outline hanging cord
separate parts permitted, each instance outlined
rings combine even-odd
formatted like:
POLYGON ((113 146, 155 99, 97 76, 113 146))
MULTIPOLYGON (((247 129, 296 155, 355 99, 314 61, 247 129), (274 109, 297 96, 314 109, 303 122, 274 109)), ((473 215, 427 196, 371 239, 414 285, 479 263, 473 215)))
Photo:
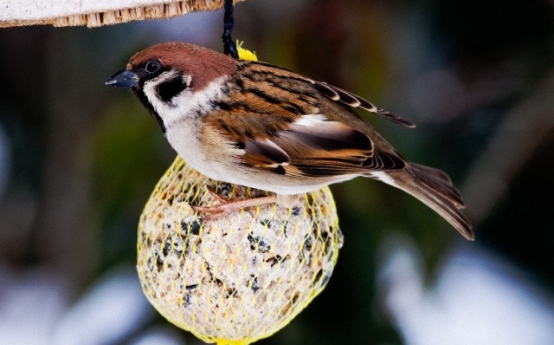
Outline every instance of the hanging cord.
POLYGON ((234 10, 233 0, 224 0, 224 31, 222 37, 224 48, 224 53, 238 60, 238 54, 236 45, 232 38, 232 34, 234 25, 233 8, 234 10))

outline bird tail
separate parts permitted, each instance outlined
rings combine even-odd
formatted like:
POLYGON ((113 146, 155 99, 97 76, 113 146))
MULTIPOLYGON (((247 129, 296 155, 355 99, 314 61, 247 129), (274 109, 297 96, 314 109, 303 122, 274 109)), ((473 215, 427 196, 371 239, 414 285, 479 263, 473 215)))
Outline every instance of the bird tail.
POLYGON ((465 205, 459 192, 453 185, 448 175, 441 170, 413 163, 410 163, 405 169, 397 171, 389 171, 384 174, 389 175, 385 178, 375 177, 404 191, 413 196, 435 211, 446 220, 463 236, 469 240, 474 240, 474 235, 471 225, 465 215, 460 211, 465 205))

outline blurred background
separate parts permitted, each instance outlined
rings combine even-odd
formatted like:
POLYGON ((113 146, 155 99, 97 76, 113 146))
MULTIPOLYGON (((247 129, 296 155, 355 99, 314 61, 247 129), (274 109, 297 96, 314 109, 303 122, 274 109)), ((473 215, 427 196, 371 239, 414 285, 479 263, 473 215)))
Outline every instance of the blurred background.
MULTIPOLYGON (((333 186, 345 239, 334 274, 325 291, 287 327, 258 345, 297 344, 554 344, 554 178, 554 2, 543 0, 397 0, 393 1, 361 0, 249 0, 236 6, 236 37, 261 59, 352 91, 419 126, 414 130, 403 128, 369 114, 363 115, 409 159, 446 170, 464 193, 468 215, 475 225, 476 242, 467 242, 437 215, 407 195, 374 181, 360 179, 333 186)), ((156 124, 130 92, 104 87, 104 81, 124 66, 132 54, 158 41, 183 40, 221 51, 222 11, 184 15, 181 19, 132 23, 96 29, 37 27, 0 29, 0 344, 134 344, 201 344, 191 334, 177 329, 158 316, 142 294, 135 270, 136 232, 139 215, 153 187, 175 156, 156 124)))

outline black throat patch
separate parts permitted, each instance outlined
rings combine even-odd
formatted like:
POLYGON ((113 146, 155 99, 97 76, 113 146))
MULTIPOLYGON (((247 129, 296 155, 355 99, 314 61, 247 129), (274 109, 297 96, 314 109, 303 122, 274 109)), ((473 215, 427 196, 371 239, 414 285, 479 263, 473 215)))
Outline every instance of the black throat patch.
POLYGON ((166 128, 161 118, 155 110, 142 90, 143 84, 142 82, 137 88, 133 88, 134 93, 143 105, 156 120, 158 123, 161 129, 165 136, 166 131, 166 128))

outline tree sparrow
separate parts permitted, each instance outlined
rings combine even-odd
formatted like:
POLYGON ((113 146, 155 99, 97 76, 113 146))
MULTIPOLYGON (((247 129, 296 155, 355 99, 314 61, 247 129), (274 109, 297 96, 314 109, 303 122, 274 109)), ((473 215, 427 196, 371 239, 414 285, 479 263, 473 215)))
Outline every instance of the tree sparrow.
POLYGON ((362 176, 379 180, 411 194, 442 216, 468 240, 475 239, 470 223, 460 211, 465 205, 447 174, 440 170, 408 162, 371 126, 359 117, 352 109, 360 108, 386 118, 406 127, 415 127, 410 123, 377 107, 360 97, 338 88, 263 62, 237 60, 209 49, 187 43, 171 42, 152 46, 134 55, 125 68, 107 81, 107 85, 130 88, 155 118, 173 148, 193 168, 213 179, 273 192, 276 196, 239 201, 200 210, 216 212, 280 200, 280 196, 298 194, 317 190, 327 185, 362 176))

